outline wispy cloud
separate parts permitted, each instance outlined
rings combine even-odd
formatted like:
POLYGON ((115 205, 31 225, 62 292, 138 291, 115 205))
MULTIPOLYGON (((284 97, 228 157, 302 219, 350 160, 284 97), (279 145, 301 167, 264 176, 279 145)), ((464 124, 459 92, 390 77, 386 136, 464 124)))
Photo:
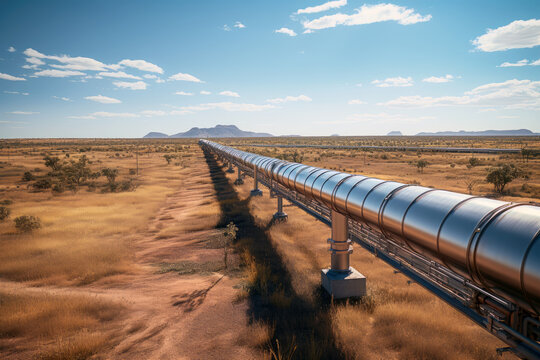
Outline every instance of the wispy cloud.
POLYGON ((113 82, 113 83, 116 87, 125 88, 133 90, 145 90, 147 87, 147 83, 143 82, 144 81, 130 82, 126 82, 116 81, 118 82, 113 82))
POLYGON ((10 91, 4 91, 4 93, 9 94, 24 95, 26 96, 30 94, 26 92, 10 91))
POLYGON ((6 50, 11 53, 12 53, 16 51, 16 49, 12 46, 11 46, 6 50))
POLYGON ((44 70, 34 73, 34 76, 43 77, 50 77, 63 78, 73 76, 83 76, 87 74, 79 71, 67 70, 47 69, 49 70, 44 70))
POLYGON ((144 60, 136 60, 124 59, 117 64, 121 65, 134 68, 135 68, 142 71, 148 72, 152 72, 156 73, 163 74, 163 69, 160 67, 144 60))
POLYGON ((531 48, 540 45, 540 20, 536 19, 532 19, 528 20, 516 20, 507 25, 494 29, 490 29, 484 34, 471 41, 478 50, 488 52, 502 51, 510 49, 525 48, 531 48))
POLYGON ((506 62, 505 62, 498 66, 499 67, 513 67, 532 66, 539 66, 540 64, 540 59, 531 62, 527 59, 523 59, 514 63, 506 62))
POLYGON ((423 82, 434 83, 446 83, 452 81, 454 77, 452 75, 448 74, 447 75, 438 77, 434 76, 429 77, 422 80, 423 82))
POLYGON ((26 115, 39 114, 39 112, 23 111, 13 111, 9 112, 6 112, 10 114, 21 115, 26 115))
POLYGON ((121 103, 121 101, 117 99, 101 95, 97 95, 95 96, 88 96, 84 98, 84 99, 88 100, 105 104, 116 104, 121 103))
POLYGON ((405 78, 403 77, 395 77, 393 78, 389 78, 382 80, 375 80, 371 82, 373 84, 378 87, 406 87, 413 86, 413 79, 410 77, 405 78))
POLYGON ((357 99, 353 99, 347 102, 349 103, 347 104, 352 105, 358 105, 367 104, 367 102, 357 99))
POLYGON ((284 27, 281 28, 274 31, 275 33, 279 33, 288 35, 292 37, 297 35, 296 32, 291 29, 284 27))
POLYGON ((499 83, 489 83, 475 88, 459 96, 444 96, 438 97, 418 96, 403 96, 386 102, 378 103, 377 105, 397 107, 428 107, 451 106, 474 106, 494 108, 517 109, 540 109, 540 81, 522 80, 514 79, 499 83))
POLYGON ((73 100, 71 100, 71 99, 67 97, 63 97, 53 96, 53 98, 68 102, 73 100))
POLYGON ((219 102, 214 103, 206 103, 198 105, 184 106, 179 108, 181 111, 188 112, 204 111, 214 109, 219 109, 232 112, 255 112, 275 108, 275 106, 270 104, 262 104, 264 105, 245 103, 219 102))
POLYGON ((233 97, 240 97, 240 96, 237 92, 229 91, 223 91, 219 93, 219 95, 233 97))
POLYGON ((204 95, 210 95, 211 93, 211 92, 203 90, 199 92, 201 93, 199 94, 204 95))
POLYGON ((297 96, 287 96, 283 98, 279 98, 269 99, 265 101, 275 104, 290 102, 300 102, 298 101, 307 102, 311 102, 312 100, 311 98, 305 95, 301 95, 297 96))
POLYGON ((132 118, 139 117, 139 115, 138 114, 130 113, 123 113, 103 112, 95 112, 89 115, 92 116, 96 117, 113 118, 117 118, 115 117, 124 118, 132 118))
POLYGON ((233 25, 236 29, 237 28, 241 29, 246 27, 245 25, 238 21, 233 25))
POLYGON ((336 8, 338 8, 346 5, 347 4, 347 0, 338 0, 334 1, 331 1, 324 3, 320 5, 300 9, 295 13, 298 14, 309 14, 321 12, 336 8))
POLYGON ((125 73, 126 72, 120 71, 116 71, 118 72, 102 72, 98 73, 99 76, 115 78, 125 78, 138 80, 142 79, 140 77, 125 73))
POLYGON ((315 30, 331 28, 341 25, 349 26, 358 25, 363 25, 380 22, 389 21, 395 21, 402 25, 409 25, 421 22, 426 22, 431 20, 431 15, 427 15, 423 16, 417 13, 412 9, 392 4, 383 4, 373 5, 364 5, 354 11, 357 12, 350 14, 336 13, 338 14, 324 16, 310 21, 305 21, 303 24, 304 28, 310 30, 315 30))
POLYGON ((141 111, 141 114, 144 116, 150 117, 155 116, 163 116, 169 114, 165 111, 159 110, 144 110, 146 111, 141 111))
POLYGON ((169 80, 184 81, 200 83, 204 82, 192 75, 185 73, 178 73, 169 77, 169 80))
POLYGON ((366 113, 354 114, 348 115, 345 119, 341 119, 326 121, 322 121, 318 123, 323 124, 350 124, 372 122, 377 124, 390 123, 411 123, 423 121, 428 120, 434 120, 436 117, 430 116, 413 117, 401 114, 391 114, 384 112, 380 113, 366 113))
POLYGON ((179 91, 175 92, 176 95, 187 96, 192 96, 193 94, 193 93, 181 91, 179 91))
POLYGON ((8 80, 13 81, 26 81, 26 79, 21 77, 18 77, 3 73, 0 73, 0 79, 8 80))

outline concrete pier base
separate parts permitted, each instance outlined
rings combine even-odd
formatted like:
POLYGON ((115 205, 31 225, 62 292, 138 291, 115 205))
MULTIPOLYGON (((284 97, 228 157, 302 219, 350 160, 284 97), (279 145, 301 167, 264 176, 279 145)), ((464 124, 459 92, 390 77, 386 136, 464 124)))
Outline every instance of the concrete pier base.
POLYGON ((321 274, 322 285, 325 290, 336 299, 355 297, 361 297, 366 295, 366 277, 350 266, 349 272, 343 272, 333 271, 330 269, 322 269, 321 274))
POLYGON ((277 212, 273 214, 273 218, 275 222, 283 222, 287 221, 288 217, 288 215, 284 212, 277 212))
POLYGON ((253 189, 252 191, 251 189, 250 196, 262 196, 263 193, 262 192, 260 189, 253 189))

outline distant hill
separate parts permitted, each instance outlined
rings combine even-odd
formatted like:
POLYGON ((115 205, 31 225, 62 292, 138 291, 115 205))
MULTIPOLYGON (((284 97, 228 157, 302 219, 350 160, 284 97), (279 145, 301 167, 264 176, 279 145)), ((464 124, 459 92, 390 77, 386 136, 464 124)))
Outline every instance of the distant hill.
POLYGON ((151 132, 144 136, 144 138, 215 138, 238 137, 271 137, 274 135, 267 133, 259 133, 240 130, 236 125, 217 125, 212 128, 202 128, 194 127, 187 131, 178 133, 173 135, 169 135, 157 132, 151 132))
POLYGON ((465 131, 463 130, 455 132, 453 131, 431 132, 421 132, 415 135, 418 136, 529 136, 540 135, 540 133, 534 133, 527 129, 520 129, 516 130, 496 130, 474 131, 465 131))
POLYGON ((402 131, 389 131, 391 132, 387 133, 387 136, 401 136, 404 135, 400 132, 402 131))

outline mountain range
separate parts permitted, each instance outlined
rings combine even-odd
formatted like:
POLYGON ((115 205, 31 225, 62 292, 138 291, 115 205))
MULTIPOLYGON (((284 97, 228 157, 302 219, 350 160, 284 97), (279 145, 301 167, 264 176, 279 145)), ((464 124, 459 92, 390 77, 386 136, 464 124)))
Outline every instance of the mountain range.
POLYGON ((242 137, 271 137, 274 135, 267 133, 259 133, 240 130, 236 125, 217 125, 212 128, 202 128, 194 127, 187 131, 171 135, 168 135, 164 133, 156 132, 151 132, 144 136, 144 138, 219 138, 242 137))
POLYGON ((534 133, 530 130, 526 129, 519 129, 517 130, 495 130, 473 131, 465 131, 463 130, 455 132, 455 131, 429 132, 421 132, 416 134, 415 136, 535 136, 540 135, 540 133, 534 133))

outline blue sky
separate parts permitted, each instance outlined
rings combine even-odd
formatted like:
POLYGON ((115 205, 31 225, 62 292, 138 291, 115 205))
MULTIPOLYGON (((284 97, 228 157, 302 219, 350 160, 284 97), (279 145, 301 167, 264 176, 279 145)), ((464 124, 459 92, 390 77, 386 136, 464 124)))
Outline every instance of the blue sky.
POLYGON ((194 127, 234 124, 245 130, 269 132, 278 135, 294 134, 309 135, 383 135, 392 130, 413 134, 422 131, 504 129, 527 128, 540 133, 540 1, 412 1, 370 2, 352 0, 310 1, 4 1, 0 3, 0 138, 25 137, 141 137, 151 130, 173 134, 194 127))

